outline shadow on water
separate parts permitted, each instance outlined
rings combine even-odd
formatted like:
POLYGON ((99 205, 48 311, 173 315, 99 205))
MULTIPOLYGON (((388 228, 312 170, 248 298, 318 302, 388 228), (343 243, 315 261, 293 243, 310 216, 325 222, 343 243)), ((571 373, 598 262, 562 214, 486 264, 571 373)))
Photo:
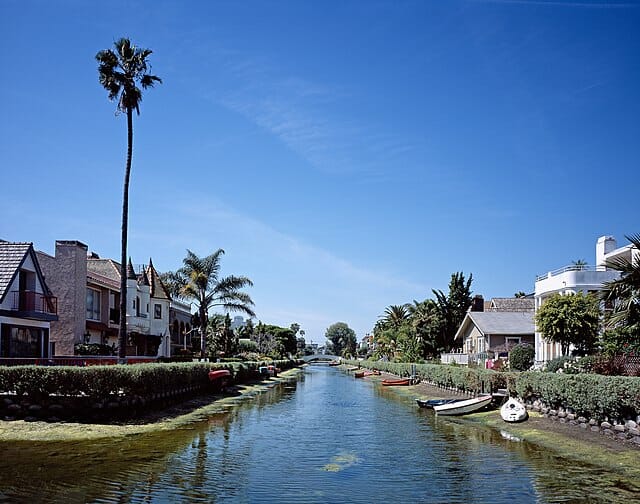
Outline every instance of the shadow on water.
POLYGON ((638 499, 638 485, 598 468, 566 460, 528 443, 505 438, 496 430, 454 419, 443 419, 416 407, 411 397, 389 391, 368 380, 359 380, 328 366, 309 366, 299 380, 274 386, 253 397, 239 397, 221 411, 179 429, 95 441, 75 442, 24 442, 0 443, 0 500, 42 502, 274 502, 488 502, 631 502, 638 499))

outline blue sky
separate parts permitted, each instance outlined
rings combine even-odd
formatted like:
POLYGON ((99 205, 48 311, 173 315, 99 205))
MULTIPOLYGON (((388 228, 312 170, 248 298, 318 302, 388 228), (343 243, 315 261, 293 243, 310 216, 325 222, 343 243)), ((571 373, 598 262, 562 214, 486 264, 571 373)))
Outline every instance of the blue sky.
POLYGON ((126 123, 97 81, 95 53, 123 35, 154 51, 149 61, 165 83, 146 93, 134 125, 134 149, 130 198, 130 254, 136 264, 152 256, 158 270, 178 269, 187 247, 202 256, 224 247, 223 274, 245 274, 256 283, 251 290, 259 320, 286 326, 297 321, 314 342, 324 341, 324 330, 335 321, 346 321, 362 338, 387 306, 431 297, 432 288, 446 290, 451 272, 474 273, 473 291, 488 298, 533 291, 535 275, 583 259, 593 264, 596 237, 611 234, 625 245, 624 235, 639 232, 638 212, 640 139, 640 2, 631 1, 384 1, 110 2, 1 0, 0 5, 0 91, 4 99, 0 125, 0 237, 12 241, 32 241, 38 249, 53 253, 55 239, 79 239, 103 257, 119 258, 121 197, 126 145, 126 123))

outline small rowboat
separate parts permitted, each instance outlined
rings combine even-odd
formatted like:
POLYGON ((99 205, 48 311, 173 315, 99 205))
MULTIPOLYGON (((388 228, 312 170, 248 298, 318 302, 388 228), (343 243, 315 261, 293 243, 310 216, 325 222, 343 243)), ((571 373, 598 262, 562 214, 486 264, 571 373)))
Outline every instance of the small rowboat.
POLYGON ((448 404, 462 400, 460 399, 429 399, 431 400, 416 399, 417 404, 422 408, 434 408, 434 406, 439 406, 444 404, 448 404))
POLYGON ((384 386, 408 386, 410 383, 410 379, 406 378, 408 379, 388 379, 382 380, 381 384, 384 386))
POLYGON ((493 400, 492 395, 489 394, 466 400, 462 400, 447 404, 436 406, 434 406, 434 411, 439 415, 460 415, 469 413, 480 410, 489 404, 493 400))
POLYGON ((358 371, 354 372, 354 377, 357 378, 364 378, 366 374, 366 372, 364 371, 358 371))
POLYGON ((336 361, 332 361, 327 365, 332 366, 339 366, 340 364, 340 362, 336 361))
POLYGON ((526 420, 528 418, 528 414, 525 406, 514 398, 509 398, 501 407, 500 412, 502 419, 507 422, 518 422, 526 420))
POLYGON ((381 374, 380 371, 376 370, 368 370, 364 372, 364 376, 380 375, 381 374))

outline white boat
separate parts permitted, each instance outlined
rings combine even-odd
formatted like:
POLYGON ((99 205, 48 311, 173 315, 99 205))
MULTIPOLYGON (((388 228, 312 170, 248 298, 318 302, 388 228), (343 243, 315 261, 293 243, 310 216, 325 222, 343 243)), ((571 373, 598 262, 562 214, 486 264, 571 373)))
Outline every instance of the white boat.
POLYGON ((439 415, 460 415, 470 413, 481 409, 488 405, 493 400, 492 395, 489 394, 483 395, 471 399, 458 401, 453 403, 434 406, 434 411, 439 415))
POLYGON ((500 407, 500 413, 503 420, 507 422, 518 422, 526 420, 528 418, 528 414, 525 406, 514 398, 510 398, 500 407))

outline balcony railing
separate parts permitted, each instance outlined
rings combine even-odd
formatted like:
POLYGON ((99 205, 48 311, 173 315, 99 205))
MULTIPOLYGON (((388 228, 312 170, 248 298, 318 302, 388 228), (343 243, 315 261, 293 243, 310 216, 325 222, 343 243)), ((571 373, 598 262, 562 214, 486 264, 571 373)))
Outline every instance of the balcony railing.
POLYGON ((28 312, 33 312, 57 315, 57 297, 53 296, 48 296, 38 292, 24 290, 26 291, 12 291, 13 300, 12 301, 12 310, 28 312))
POLYGON ((568 272, 573 271, 598 271, 597 266, 587 265, 570 265, 536 276, 536 281, 540 281, 549 278, 568 272))

